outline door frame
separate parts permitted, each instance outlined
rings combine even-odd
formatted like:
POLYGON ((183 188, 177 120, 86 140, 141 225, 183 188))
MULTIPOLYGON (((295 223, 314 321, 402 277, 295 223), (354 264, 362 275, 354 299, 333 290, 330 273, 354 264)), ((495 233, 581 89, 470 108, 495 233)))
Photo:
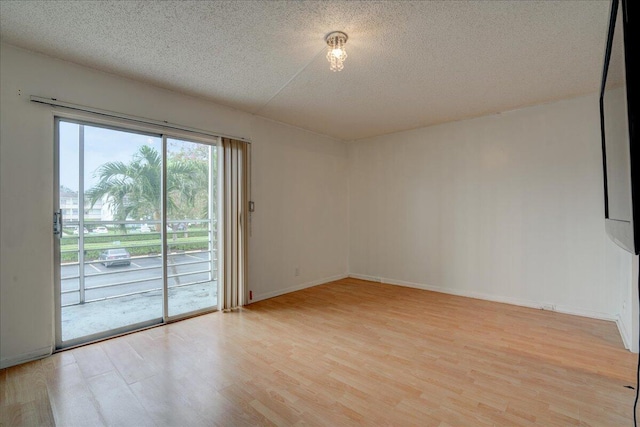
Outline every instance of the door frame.
MULTIPOLYGON (((54 352, 64 350, 91 343, 166 324, 218 310, 221 286, 220 281, 220 268, 218 264, 216 283, 217 303, 212 306, 169 317, 167 265, 167 238, 166 227, 167 221, 166 202, 166 177, 167 139, 176 139, 213 146, 220 148, 220 138, 188 131, 163 127, 120 118, 105 118, 96 114, 74 111, 54 111, 52 115, 54 141, 53 194, 54 213, 60 211, 60 142, 59 125, 61 121, 127 132, 160 137, 162 146, 161 193, 161 249, 162 271, 162 317, 157 318, 80 337, 62 341, 61 246, 61 238, 53 235, 54 287, 54 352)), ((220 236, 220 227, 216 229, 218 243, 220 236)), ((82 269, 79 255, 78 272, 82 269)), ((218 168, 220 165, 220 156, 218 156, 218 168)), ((79 176, 79 180, 84 180, 84 176, 79 176)), ((84 214, 78 211, 79 218, 84 214)), ((84 151, 79 147, 80 155, 84 151)), ((217 191, 219 200, 221 191, 217 191)), ((221 200, 217 201, 220 207, 221 200)))

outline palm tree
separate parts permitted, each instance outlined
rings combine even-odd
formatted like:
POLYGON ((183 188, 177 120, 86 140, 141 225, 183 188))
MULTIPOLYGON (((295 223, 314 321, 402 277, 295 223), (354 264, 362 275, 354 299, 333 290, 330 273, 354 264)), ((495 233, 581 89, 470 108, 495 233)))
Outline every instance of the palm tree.
MULTIPOLYGON (((131 162, 127 163, 118 161, 105 163, 96 170, 95 175, 100 181, 86 193, 92 207, 99 200, 105 198, 106 203, 110 205, 113 211, 114 219, 121 221, 132 218, 139 218, 150 217, 157 221, 161 218, 161 202, 162 190, 161 186, 162 158, 156 150, 148 146, 144 145, 134 154, 131 162)), ((179 214, 205 195, 208 189, 208 166, 206 162, 177 158, 167 160, 167 214, 171 217, 175 214, 179 214)), ((160 226, 156 224, 156 231, 160 231, 160 226)))

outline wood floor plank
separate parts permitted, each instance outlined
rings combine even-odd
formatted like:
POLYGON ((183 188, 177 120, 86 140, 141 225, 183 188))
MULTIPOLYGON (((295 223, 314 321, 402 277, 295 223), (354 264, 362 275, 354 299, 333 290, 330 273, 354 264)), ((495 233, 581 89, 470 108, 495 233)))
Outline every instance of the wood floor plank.
POLYGON ((84 377, 88 379, 94 376, 110 372, 116 369, 104 351, 101 344, 87 346, 81 347, 74 351, 74 357, 84 377))
MULTIPOLYGON (((203 390, 184 389, 182 379, 173 377, 169 372, 167 375, 158 374, 129 385, 132 391, 156 425, 207 426, 207 420, 201 416, 191 402, 193 395, 202 394, 203 390)), ((209 393, 203 395, 212 400, 209 393)))
POLYGON ((155 424, 147 411, 140 403, 126 382, 115 372, 109 372, 107 373, 94 376, 87 380, 90 389, 97 403, 101 417, 105 420, 107 425, 120 426, 155 426, 155 424))
POLYGON ((52 370, 48 375, 47 384, 47 390, 50 398, 52 411, 57 425, 62 426, 103 426, 107 424, 100 414, 97 402, 90 390, 86 379, 83 375, 78 365, 75 362, 57 367, 53 367, 53 364, 49 365, 52 370))
POLYGON ((615 323, 361 280, 345 279, 249 305, 238 312, 209 314, 53 355, 49 358, 0 371, 0 405, 2 425, 92 425, 227 426, 262 425, 295 426, 406 425, 435 426, 619 426, 632 424, 634 391, 625 386, 635 386, 636 355, 624 350, 615 323))
POLYGON ((48 398, 43 398, 21 404, 8 405, 0 407, 0 426, 20 425, 29 426, 55 426, 55 422, 50 407, 48 398))
POLYGON ((116 368, 120 376, 129 384, 133 383, 154 375, 162 368, 157 366, 150 360, 145 360, 128 342, 128 335, 117 339, 111 340, 103 345, 104 350, 111 362, 116 368))

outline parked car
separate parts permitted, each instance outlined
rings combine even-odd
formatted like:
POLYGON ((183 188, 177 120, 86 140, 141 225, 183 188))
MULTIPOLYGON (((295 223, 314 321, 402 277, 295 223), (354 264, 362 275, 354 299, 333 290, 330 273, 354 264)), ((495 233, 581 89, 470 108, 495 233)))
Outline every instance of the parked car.
POLYGON ((129 252, 123 248, 118 248, 116 249, 108 249, 100 253, 99 259, 104 266, 108 268, 114 265, 130 265, 131 261, 130 260, 131 257, 129 252))
MULTIPOLYGON (((75 227, 73 231, 74 236, 75 235, 79 235, 79 228, 77 227, 75 227)), ((84 230, 84 234, 87 234, 88 232, 87 228, 85 226, 84 230)))
POLYGON ((106 227, 102 226, 97 226, 93 231, 94 233, 101 234, 108 234, 108 230, 106 227))
POLYGON ((146 224, 142 224, 140 228, 140 232, 145 233, 151 232, 151 228, 146 224))

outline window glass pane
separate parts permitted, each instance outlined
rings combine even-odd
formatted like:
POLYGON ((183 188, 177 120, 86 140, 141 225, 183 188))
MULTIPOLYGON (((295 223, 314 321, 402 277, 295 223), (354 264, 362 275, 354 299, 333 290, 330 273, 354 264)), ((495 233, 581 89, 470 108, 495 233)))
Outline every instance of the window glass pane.
POLYGON ((217 147, 183 140, 168 139, 167 144, 167 264, 169 316, 174 316, 213 307, 217 304, 217 187, 216 183, 217 171, 217 147))
POLYGON ((61 317, 63 342, 163 318, 161 242, 161 181, 162 161, 160 137, 88 125, 60 122, 60 177, 61 187, 72 180, 66 174, 75 177, 77 184, 60 197, 69 205, 63 207, 70 211, 69 228, 61 244, 62 298, 61 317), (64 293, 72 288, 74 293, 64 293))

